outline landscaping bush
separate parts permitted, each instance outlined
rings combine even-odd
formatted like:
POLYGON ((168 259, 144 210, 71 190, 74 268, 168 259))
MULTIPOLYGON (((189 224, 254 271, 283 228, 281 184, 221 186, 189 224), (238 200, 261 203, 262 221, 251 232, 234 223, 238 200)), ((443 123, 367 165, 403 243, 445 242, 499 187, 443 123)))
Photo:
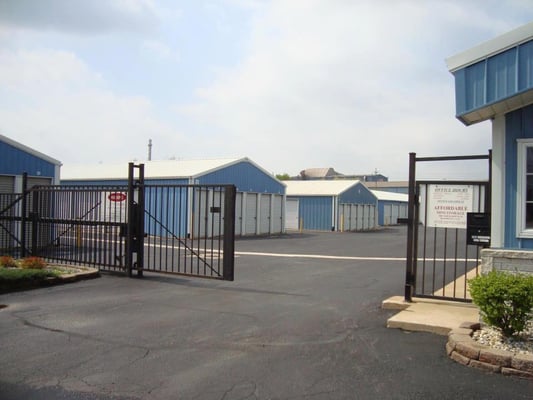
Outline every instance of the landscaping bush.
POLYGON ((22 259, 20 263, 21 267, 25 269, 43 269, 45 268, 47 264, 46 263, 42 258, 38 257, 25 257, 27 258, 22 259))
POLYGON ((18 266, 14 258, 10 256, 1 256, 0 259, 0 268, 17 268, 18 266))
POLYGON ((492 271, 487 274, 481 275, 469 281, 470 292, 474 303, 480 308, 481 314, 483 321, 490 325, 500 329, 503 335, 508 336, 513 336, 520 333, 525 329, 530 318, 532 318, 533 304, 533 275, 516 274, 500 271, 492 271))

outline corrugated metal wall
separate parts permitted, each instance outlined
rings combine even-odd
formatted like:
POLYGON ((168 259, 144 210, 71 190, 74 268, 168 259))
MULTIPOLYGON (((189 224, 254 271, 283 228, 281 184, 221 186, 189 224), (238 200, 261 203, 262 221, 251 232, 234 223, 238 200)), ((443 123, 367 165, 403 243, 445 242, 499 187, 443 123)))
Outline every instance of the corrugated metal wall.
POLYGON ((299 201, 299 217, 300 223, 305 230, 320 230, 324 231, 329 230, 335 225, 333 219, 333 198, 330 196, 304 196, 298 197, 299 201))
POLYGON ((285 186, 272 176, 265 173, 250 162, 243 161, 238 163, 207 174, 199 178, 200 183, 205 184, 233 184, 237 187, 237 191, 245 192, 268 193, 285 194, 285 186))
POLYGON ((339 199, 339 203, 367 204, 377 204, 377 198, 364 184, 358 183, 346 191, 340 194, 339 199))
POLYGON ((2 155, 0 158, 0 174, 11 175, 20 175, 25 172, 32 176, 55 177, 55 166, 54 164, 39 158, 31 154, 27 153, 0 140, 0 154, 2 155))
POLYGON ((526 138, 533 138, 533 105, 512 112, 506 115, 505 159, 506 160, 505 173, 505 180, 506 184, 505 193, 505 218, 504 241, 504 247, 509 248, 518 248, 533 249, 533 239, 529 239, 523 238, 519 240, 516 236, 517 212, 516 184, 517 180, 517 139, 526 138))
POLYGON ((495 55, 477 63, 458 70, 454 72, 456 96, 456 114, 459 116, 512 96, 529 89, 533 89, 533 41, 529 41, 499 54, 495 55))

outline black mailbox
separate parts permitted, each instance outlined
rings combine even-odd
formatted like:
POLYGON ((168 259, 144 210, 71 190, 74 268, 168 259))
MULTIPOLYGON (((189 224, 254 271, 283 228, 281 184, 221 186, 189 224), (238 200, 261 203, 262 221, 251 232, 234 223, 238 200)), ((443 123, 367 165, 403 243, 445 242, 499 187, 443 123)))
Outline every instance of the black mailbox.
POLYGON ((488 247, 490 244, 490 213, 480 213, 469 212, 467 215, 467 244, 471 245, 486 246, 488 247))

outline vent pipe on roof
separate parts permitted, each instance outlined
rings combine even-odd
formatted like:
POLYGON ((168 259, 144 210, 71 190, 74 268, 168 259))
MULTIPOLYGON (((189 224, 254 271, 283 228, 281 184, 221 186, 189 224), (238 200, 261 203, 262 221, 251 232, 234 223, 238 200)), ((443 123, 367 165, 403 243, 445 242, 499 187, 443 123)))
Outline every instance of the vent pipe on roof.
POLYGON ((152 155, 152 139, 149 139, 148 146, 148 161, 151 161, 152 155))

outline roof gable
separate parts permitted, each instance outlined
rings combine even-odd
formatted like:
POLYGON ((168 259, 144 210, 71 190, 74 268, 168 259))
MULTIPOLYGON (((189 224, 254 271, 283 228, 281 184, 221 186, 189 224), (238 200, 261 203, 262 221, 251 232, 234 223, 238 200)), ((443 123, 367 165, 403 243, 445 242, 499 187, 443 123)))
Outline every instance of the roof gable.
POLYGON ((300 181, 283 181, 287 185, 286 194, 288 196, 337 196, 354 186, 361 183, 359 180, 302 180, 300 181))

